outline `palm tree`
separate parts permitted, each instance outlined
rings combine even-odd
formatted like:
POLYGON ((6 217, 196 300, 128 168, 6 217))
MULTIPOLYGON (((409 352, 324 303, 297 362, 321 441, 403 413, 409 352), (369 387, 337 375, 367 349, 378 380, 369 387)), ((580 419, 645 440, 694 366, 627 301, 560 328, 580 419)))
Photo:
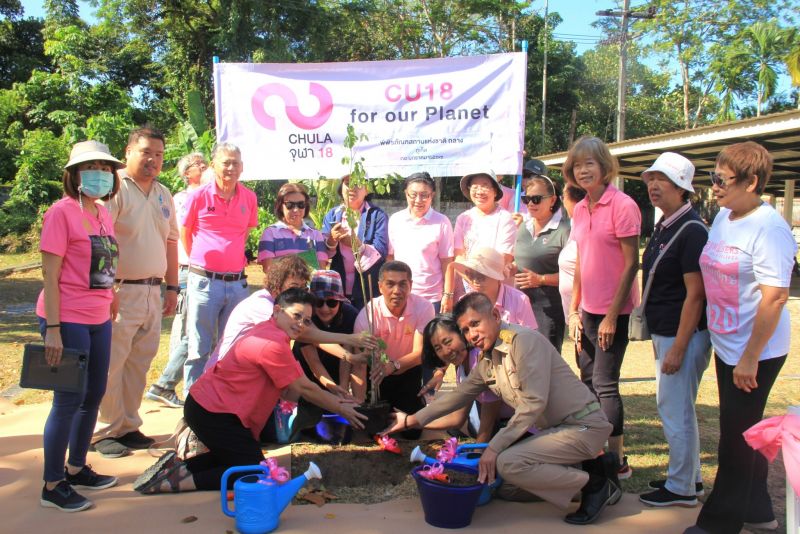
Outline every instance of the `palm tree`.
POLYGON ((745 41, 748 45, 751 61, 757 67, 757 116, 760 116, 763 105, 776 90, 778 75, 777 69, 781 67, 786 54, 787 42, 787 31, 781 28, 774 22, 757 22, 747 29, 744 36, 745 41))
POLYGON ((785 60, 786 67, 791 79, 793 86, 798 88, 798 93, 797 97, 798 103, 798 109, 800 109, 800 32, 793 28, 787 33, 787 41, 790 47, 789 53, 786 55, 785 60))

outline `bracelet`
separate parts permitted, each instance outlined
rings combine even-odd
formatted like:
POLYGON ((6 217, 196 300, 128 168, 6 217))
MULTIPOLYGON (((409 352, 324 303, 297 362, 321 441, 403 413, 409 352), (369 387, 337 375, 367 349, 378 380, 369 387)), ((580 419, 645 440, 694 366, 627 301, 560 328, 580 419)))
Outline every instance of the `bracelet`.
POLYGON ((452 292, 443 292, 443 298, 446 297, 453 297, 454 293, 452 292))
POLYGON ((545 285, 546 280, 545 275, 541 274, 540 277, 540 285, 545 285))
POLYGON ((408 414, 405 414, 404 419, 404 424, 403 426, 404 430, 408 430, 407 420, 408 418, 408 414))
POLYGON ((336 248, 337 244, 337 243, 335 240, 332 245, 328 242, 330 238, 325 240, 325 245, 329 248, 336 248))
POLYGON ((580 313, 576 311, 572 311, 574 312, 570 312, 569 316, 567 317, 571 318, 573 316, 580 316, 580 313))
POLYGON ((166 285, 166 291, 173 291, 177 293, 179 293, 181 289, 180 286, 176 285, 166 285))
POLYGON ((48 324, 46 325, 46 329, 55 328, 60 328, 61 326, 60 322, 55 324, 48 324))

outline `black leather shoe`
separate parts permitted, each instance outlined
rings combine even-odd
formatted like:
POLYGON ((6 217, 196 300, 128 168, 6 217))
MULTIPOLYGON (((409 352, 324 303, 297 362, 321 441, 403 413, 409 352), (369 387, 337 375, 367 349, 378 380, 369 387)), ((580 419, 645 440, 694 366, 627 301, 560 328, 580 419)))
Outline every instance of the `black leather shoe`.
POLYGON ((585 525, 594 522, 606 506, 615 504, 621 499, 621 490, 606 478, 600 489, 596 491, 583 493, 581 503, 578 510, 565 516, 564 521, 571 524, 580 525, 585 525))
MULTIPOLYGON (((607 478, 615 487, 621 489, 621 485, 618 477, 619 465, 619 460, 614 452, 607 452, 597 459, 602 463, 603 470, 601 474, 607 478)), ((610 503, 611 505, 616 504, 617 501, 610 503)))

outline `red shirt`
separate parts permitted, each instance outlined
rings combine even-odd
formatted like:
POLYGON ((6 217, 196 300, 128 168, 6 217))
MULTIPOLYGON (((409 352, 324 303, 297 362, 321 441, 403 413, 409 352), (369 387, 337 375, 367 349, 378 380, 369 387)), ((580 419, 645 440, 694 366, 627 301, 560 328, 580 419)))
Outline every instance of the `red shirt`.
POLYGON ((234 344, 223 359, 218 360, 216 364, 201 375, 190 391, 193 398, 205 409, 213 413, 230 413, 236 415, 245 427, 251 430, 253 437, 257 439, 279 399, 282 390, 303 375, 302 369, 292 354, 288 335, 278 327, 273 318, 254 327, 234 344))

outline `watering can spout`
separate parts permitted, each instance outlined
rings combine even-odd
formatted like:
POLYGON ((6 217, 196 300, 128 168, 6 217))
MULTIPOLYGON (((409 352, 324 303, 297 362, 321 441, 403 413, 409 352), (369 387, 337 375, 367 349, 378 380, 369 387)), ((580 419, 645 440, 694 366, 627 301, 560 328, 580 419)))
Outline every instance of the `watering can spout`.
POLYGON ((298 476, 282 485, 276 487, 276 499, 275 504, 276 508, 275 513, 280 514, 288 506, 291 501, 308 480, 315 478, 322 479, 320 468, 315 463, 310 462, 308 470, 302 475, 298 476))
POLYGON ((416 463, 422 463, 427 465, 431 465, 436 462, 436 460, 425 455, 421 450, 419 446, 416 446, 412 451, 410 457, 410 461, 416 463))

